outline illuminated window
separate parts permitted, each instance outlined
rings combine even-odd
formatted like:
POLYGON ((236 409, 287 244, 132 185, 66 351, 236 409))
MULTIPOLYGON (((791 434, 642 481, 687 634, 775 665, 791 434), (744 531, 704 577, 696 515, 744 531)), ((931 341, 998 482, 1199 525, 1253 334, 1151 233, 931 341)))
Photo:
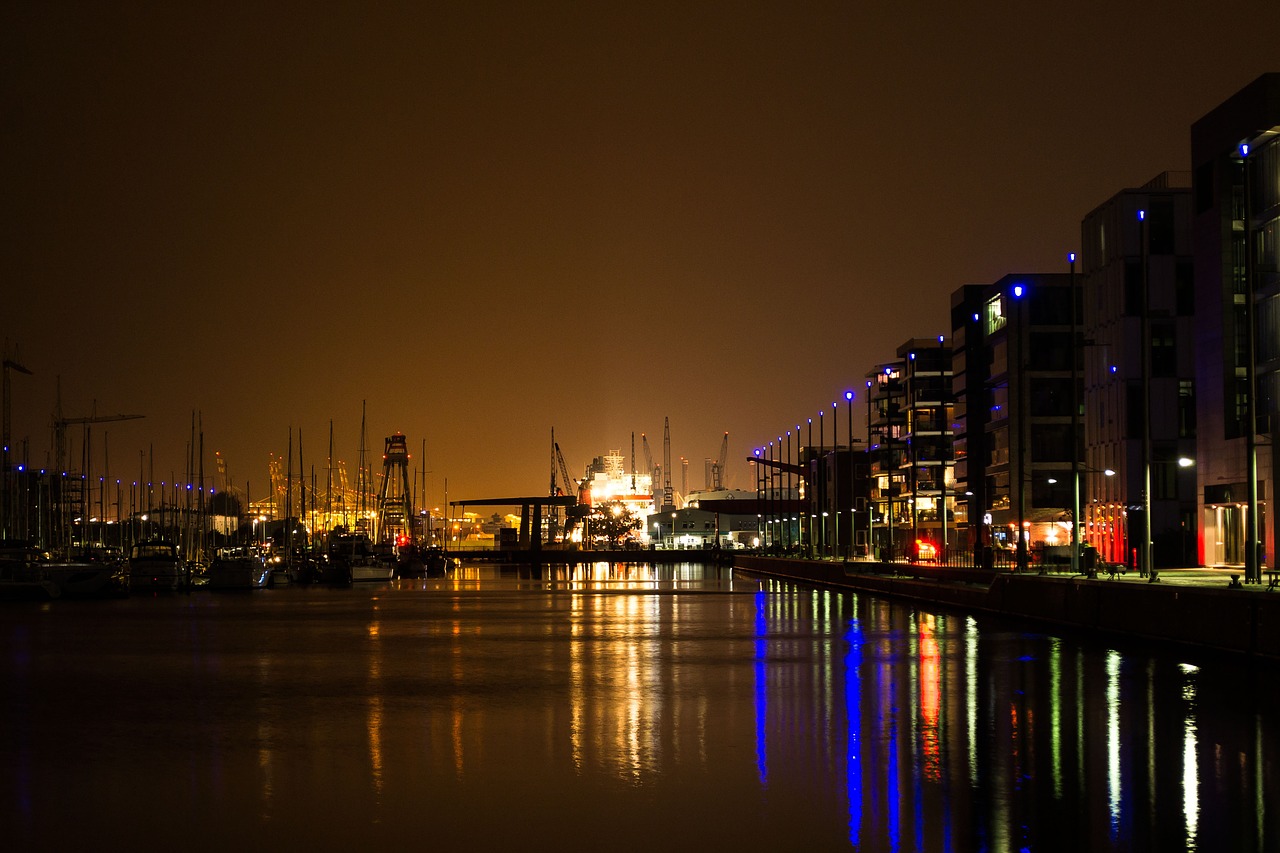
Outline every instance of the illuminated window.
POLYGON ((986 333, 989 335, 1002 328, 1007 324, 1007 318, 1005 313, 1003 293, 994 297, 988 301, 986 308, 986 333))

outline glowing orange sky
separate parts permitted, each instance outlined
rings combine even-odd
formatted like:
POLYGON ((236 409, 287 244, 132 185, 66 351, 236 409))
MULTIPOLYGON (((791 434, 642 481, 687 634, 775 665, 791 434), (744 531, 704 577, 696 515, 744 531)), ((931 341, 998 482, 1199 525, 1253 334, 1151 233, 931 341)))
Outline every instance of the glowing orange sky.
POLYGON ((363 399, 374 456, 390 432, 403 431, 416 457, 425 438, 431 490, 457 498, 545 492, 553 426, 571 470, 644 434, 660 456, 663 416, 671 416, 673 458, 689 457, 691 488, 730 432, 729 484, 752 488, 743 456, 837 398, 906 339, 947 332, 950 291, 1012 272, 1064 269, 1084 215, 1119 190, 1188 166, 1189 124, 1272 66, 1280 3, 1252 3, 1249 25, 1208 4, 1187 4, 1152 22, 1120 3, 1077 4, 1037 19, 1024 3, 923 9, 862 4, 460 4, 454 9, 355 3, 336 9, 217 2, 107 11, 97 4, 10 3, 1 11, 4 337, 35 375, 13 377, 13 433, 34 464, 45 464, 58 376, 65 414, 140 412, 146 420, 107 425, 113 476, 133 477, 140 452, 155 448, 157 470, 181 472, 192 410, 202 411, 208 462, 220 449, 237 484, 264 490, 269 452, 285 453, 290 427, 303 429, 309 462, 320 466, 332 418, 338 457, 355 460, 363 399))

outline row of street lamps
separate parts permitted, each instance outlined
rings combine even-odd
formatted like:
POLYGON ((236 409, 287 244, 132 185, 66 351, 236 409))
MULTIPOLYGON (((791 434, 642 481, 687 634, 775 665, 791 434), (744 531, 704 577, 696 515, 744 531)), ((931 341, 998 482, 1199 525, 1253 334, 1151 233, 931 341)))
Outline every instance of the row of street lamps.
MULTIPOLYGON (((801 526, 796 530, 796 543, 812 558, 814 551, 815 521, 820 514, 814 510, 821 506, 820 515, 824 520, 818 527, 817 551, 822 558, 828 557, 827 536, 828 500, 817 500, 824 496, 826 481, 831 480, 833 494, 829 499, 835 510, 835 525, 830 556, 840 558, 840 516, 844 510, 840 505, 839 466, 833 454, 834 476, 828 477, 825 442, 825 407, 817 412, 819 432, 816 456, 813 441, 813 416, 806 419, 808 453, 804 455, 804 467, 801 469, 801 424, 788 431, 752 452, 759 468, 765 471, 757 476, 758 490, 763 492, 766 508, 772 507, 772 511, 760 513, 762 544, 782 545, 785 550, 791 549, 792 523, 799 521, 801 526), (798 516, 793 513, 792 495, 797 487, 803 494, 807 505, 798 516), (822 487, 814 494, 814 472, 822 472, 822 487), (784 472, 786 476, 786 502, 778 498, 784 472), (795 446, 795 464, 791 462, 793 434, 795 446), (799 481, 793 485, 793 474, 799 481)), ((851 460, 848 479, 848 507, 851 535, 845 545, 845 559, 849 556, 856 533, 853 521, 855 510, 853 492, 854 472, 851 460)), ((848 416, 848 445, 851 453, 853 446, 852 404, 855 394, 850 390, 845 392, 848 416)), ((838 448, 838 401, 832 401, 833 450, 838 448)))

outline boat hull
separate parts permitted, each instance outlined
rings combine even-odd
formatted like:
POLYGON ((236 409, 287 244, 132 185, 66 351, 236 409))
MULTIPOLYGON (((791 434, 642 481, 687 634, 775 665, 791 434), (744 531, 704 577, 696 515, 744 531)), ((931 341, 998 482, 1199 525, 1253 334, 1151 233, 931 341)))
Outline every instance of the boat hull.
POLYGON ((350 579, 351 583, 366 582, 385 582, 393 579, 395 571, 394 564, 377 562, 369 564, 358 564, 349 566, 350 579))
POLYGON ((272 570, 260 560, 251 558, 216 560, 207 570, 208 588, 214 590, 252 590, 265 588, 272 576, 272 570))
POLYGON ((41 566, 41 572, 44 578, 58 586, 61 596, 70 598, 81 597, 94 597, 106 594, 110 589, 115 571, 115 567, 107 564, 95 563, 50 563, 41 566))

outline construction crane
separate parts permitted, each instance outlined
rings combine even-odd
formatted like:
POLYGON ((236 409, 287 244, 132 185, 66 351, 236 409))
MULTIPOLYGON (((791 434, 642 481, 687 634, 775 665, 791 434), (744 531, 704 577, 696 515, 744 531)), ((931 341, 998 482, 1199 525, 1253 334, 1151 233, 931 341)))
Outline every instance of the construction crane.
POLYGON ((10 372, 14 370, 26 375, 33 375, 31 371, 14 358, 10 358, 6 355, 3 360, 3 447, 5 467, 5 473, 9 470, 8 458, 10 449, 11 435, 11 387, 10 372))
POLYGON ((5 539, 10 538, 12 522, 11 518, 14 514, 14 508, 10 497, 11 491, 9 480, 12 468, 10 456, 11 448, 11 387, 10 372, 14 370, 26 375, 34 375, 15 358, 9 358, 6 352, 3 362, 3 460, 2 475, 4 479, 3 492, 0 496, 0 524, 3 528, 0 532, 5 539))
POLYGON ((85 425, 99 423, 139 419, 146 416, 121 414, 100 416, 96 414, 96 400, 93 406, 94 414, 86 417, 67 418, 63 416, 60 397, 60 380, 59 378, 57 399, 53 422, 55 435, 55 451, 56 471, 61 472, 65 471, 66 453, 66 442, 65 435, 67 426, 79 424, 85 425))

